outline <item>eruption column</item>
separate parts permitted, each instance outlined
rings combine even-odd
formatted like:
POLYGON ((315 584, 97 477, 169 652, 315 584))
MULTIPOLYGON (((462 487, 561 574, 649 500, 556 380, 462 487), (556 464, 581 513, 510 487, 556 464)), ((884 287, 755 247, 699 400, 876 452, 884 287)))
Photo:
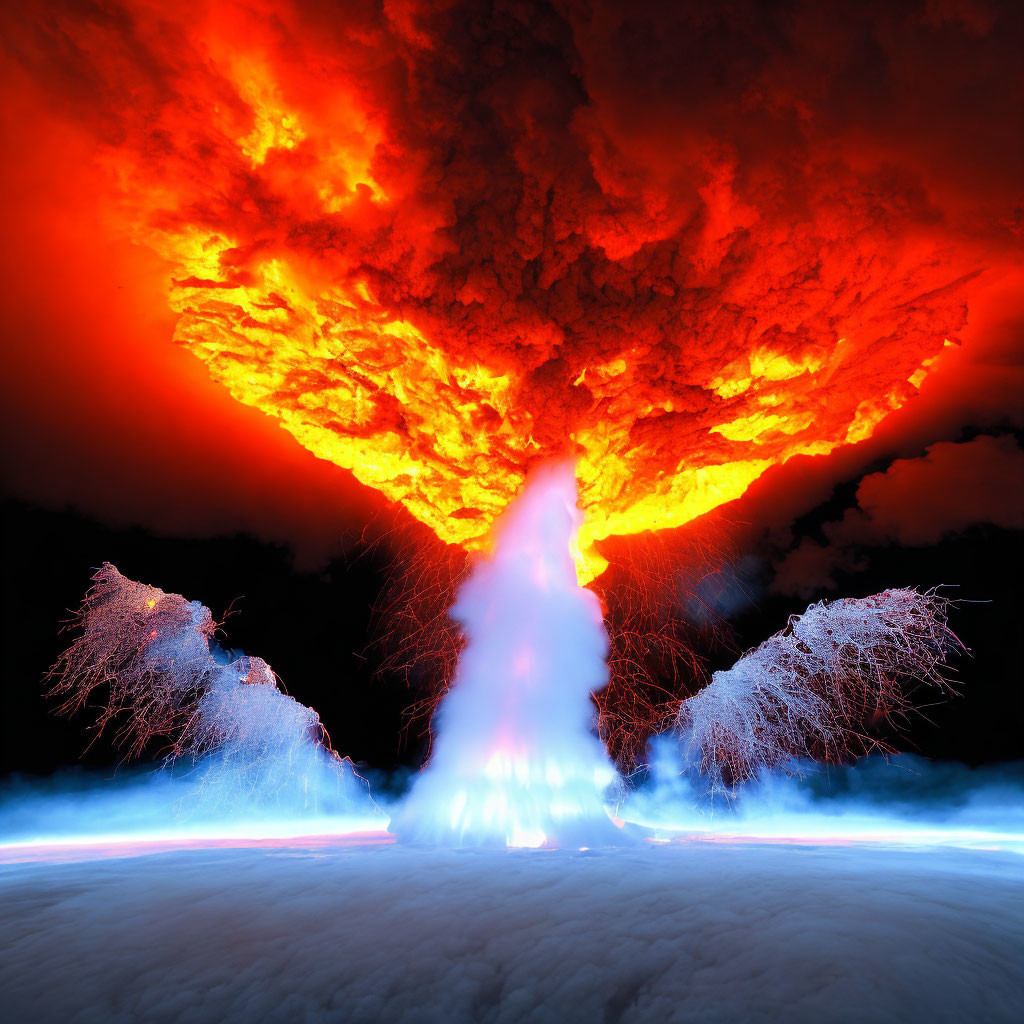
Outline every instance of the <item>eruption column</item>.
POLYGON ((586 846, 613 841, 618 835, 605 810, 601 794, 617 777, 602 744, 593 731, 595 712, 589 696, 607 684, 607 638, 597 597, 578 583, 574 551, 582 516, 576 506, 576 482, 572 464, 559 464, 538 470, 496 526, 494 553, 478 563, 451 611, 468 636, 453 684, 433 722, 436 736, 431 760, 390 826, 402 840, 505 846, 586 846))

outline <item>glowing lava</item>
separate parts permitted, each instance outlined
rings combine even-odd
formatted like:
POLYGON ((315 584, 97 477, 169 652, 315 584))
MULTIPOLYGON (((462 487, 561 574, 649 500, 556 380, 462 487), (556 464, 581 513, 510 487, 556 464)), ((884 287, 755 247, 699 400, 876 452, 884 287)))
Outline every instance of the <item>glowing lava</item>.
POLYGON ((597 597, 577 582, 573 550, 581 519, 575 503, 575 480, 571 463, 536 470, 526 489, 499 522, 494 555, 479 562, 451 611, 469 636, 451 688, 433 722, 437 733, 431 760, 388 828, 404 840, 502 846, 590 846, 616 840, 618 834, 604 808, 602 795, 617 776, 593 729, 595 712, 589 696, 607 683, 607 638, 597 597))

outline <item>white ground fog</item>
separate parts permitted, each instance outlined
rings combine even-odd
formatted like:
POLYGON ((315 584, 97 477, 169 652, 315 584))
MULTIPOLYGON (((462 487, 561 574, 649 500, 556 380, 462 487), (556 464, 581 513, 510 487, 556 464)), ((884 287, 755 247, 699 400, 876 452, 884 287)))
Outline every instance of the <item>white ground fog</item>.
POLYGON ((5 1021, 19 1022, 351 1022, 916 1021, 1019 1021, 1024 992, 1024 856, 1006 850, 893 848, 864 845, 811 846, 689 841, 612 851, 442 851, 394 846, 194 850, 74 863, 0 864, 0 990, 5 1021))

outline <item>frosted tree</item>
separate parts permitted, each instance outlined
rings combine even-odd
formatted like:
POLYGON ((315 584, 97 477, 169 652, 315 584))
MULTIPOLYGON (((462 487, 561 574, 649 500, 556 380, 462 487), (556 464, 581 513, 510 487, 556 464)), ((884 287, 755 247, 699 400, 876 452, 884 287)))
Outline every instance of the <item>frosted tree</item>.
POLYGON ((260 658, 244 656, 232 660, 214 641, 216 625, 209 609, 199 603, 129 579, 107 562, 97 573, 74 622, 82 632, 50 671, 51 695, 58 699, 61 712, 71 713, 100 697, 96 733, 115 727, 117 743, 136 756, 153 741, 164 740, 167 762, 195 762, 202 794, 230 810, 264 803, 305 811, 343 812, 352 803, 367 801, 366 789, 350 761, 333 752, 317 713, 283 692, 270 666, 260 658))
POLYGON ((949 600, 931 592, 895 588, 863 599, 844 599, 811 605, 803 614, 792 616, 786 628, 740 658, 730 670, 715 672, 709 686, 681 704, 675 724, 688 762, 704 776, 713 791, 728 791, 768 769, 787 767, 800 760, 840 761, 885 745, 867 735, 868 728, 899 716, 910 708, 909 696, 919 684, 949 690, 946 656, 963 647, 947 624, 949 600))

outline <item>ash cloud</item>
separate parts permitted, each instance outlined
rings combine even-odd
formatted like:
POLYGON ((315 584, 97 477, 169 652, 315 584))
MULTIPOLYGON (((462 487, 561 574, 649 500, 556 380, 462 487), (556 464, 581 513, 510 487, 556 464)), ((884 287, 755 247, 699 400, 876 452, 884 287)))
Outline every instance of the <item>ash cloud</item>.
POLYGON ((1024 529, 1024 451, 1013 435, 982 435, 966 443, 943 442, 930 446, 925 455, 915 459, 897 459, 884 471, 862 477, 856 492, 857 505, 846 510, 842 518, 823 524, 824 543, 806 537, 782 556, 776 567, 772 590, 804 597, 836 588, 835 572, 861 569, 869 550, 891 544, 919 547, 929 546, 974 526, 989 524, 1006 529, 1024 529))
MULTIPOLYGON (((73 122, 103 150, 166 182, 190 182, 167 209, 140 211, 161 231, 195 222, 236 239, 225 273, 236 281, 269 256, 289 257, 312 288, 326 281, 365 282, 381 306, 412 321, 446 357, 465 353, 517 378, 510 409, 483 409, 471 432, 487 434, 508 423, 477 471, 515 477, 529 460, 516 438, 558 451, 570 433, 610 423, 618 436, 604 455, 626 455, 632 470, 610 486, 624 504, 637 500, 669 464, 780 458, 822 436, 842 437, 865 394, 881 406, 864 410, 869 418, 914 393, 906 379, 951 336, 966 332, 991 303, 991 284, 1019 271, 1021 151, 1016 59, 1022 28, 1018 4, 929 2, 909 5, 685 4, 646 10, 622 3, 347 7, 343 17, 311 5, 252 5, 237 32, 214 7, 200 5, 188 21, 129 4, 96 10, 68 5, 11 27, 8 52, 50 99, 53 115, 73 122), (812 421, 791 435, 770 424, 750 439, 728 439, 710 428, 758 414, 756 390, 722 399, 707 390, 717 373, 738 374, 751 350, 766 346, 795 365, 831 352, 843 332, 855 339, 853 355, 816 382, 812 421), (295 104, 308 139, 274 152, 259 166, 235 144, 253 130, 253 109, 270 100, 295 104), (328 132, 342 139, 389 191, 386 211, 347 166, 331 165, 341 207, 328 209, 306 177, 327 167, 314 144, 328 132), (231 59, 216 50, 227 34, 270 61, 278 92, 257 100, 232 85, 231 59), (207 101, 226 119, 215 130, 202 127, 207 101), (317 76, 337 79, 330 110, 317 76)), ((412 448, 429 442, 412 417, 382 401, 374 423, 407 434, 412 448)), ((787 416, 806 412, 801 382, 776 381, 770 397, 787 416)))

